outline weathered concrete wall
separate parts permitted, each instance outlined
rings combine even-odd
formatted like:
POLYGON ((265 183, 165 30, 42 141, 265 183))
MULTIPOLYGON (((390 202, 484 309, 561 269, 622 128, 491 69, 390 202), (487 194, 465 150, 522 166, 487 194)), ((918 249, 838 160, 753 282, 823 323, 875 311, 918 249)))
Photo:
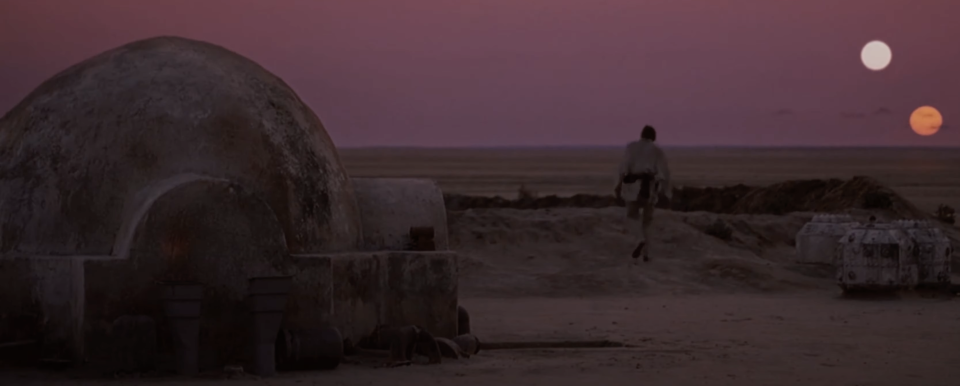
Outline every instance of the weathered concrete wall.
POLYGON ((244 57, 216 45, 181 38, 163 37, 134 42, 98 55, 65 70, 46 81, 0 119, 0 258, 13 256, 58 255, 116 256, 122 225, 144 208, 143 196, 155 191, 157 183, 189 173, 234 181, 265 200, 275 212, 291 253, 310 253, 353 249, 361 242, 359 215, 352 185, 341 166, 337 152, 319 119, 282 80, 244 57))
POLYGON ((84 347, 82 335, 84 308, 83 293, 84 289, 83 260, 69 258, 47 257, 30 259, 20 258, 0 260, 0 342, 35 338, 41 335, 41 354, 51 358, 62 358, 67 359, 82 354, 84 347))
POLYGON ((385 288, 383 276, 384 274, 382 257, 377 254, 368 253, 366 254, 358 253, 356 254, 344 254, 331 256, 334 275, 334 291, 333 295, 334 311, 329 321, 330 326, 338 328, 344 337, 349 337, 355 342, 361 337, 370 333, 381 321, 379 315, 382 307, 385 288))
POLYGON ((68 356, 81 357, 84 350, 83 327, 83 321, 85 309, 84 292, 85 285, 83 264, 82 260, 67 258, 39 258, 30 260, 32 276, 31 280, 35 286, 35 296, 40 306, 40 310, 45 320, 43 329, 45 340, 45 354, 54 357, 61 347, 66 347, 69 352, 68 356))
POLYGON ((457 254, 450 252, 391 252, 382 256, 385 273, 384 278, 386 283, 383 293, 381 320, 386 324, 416 324, 425 327, 435 336, 450 338, 457 336, 458 276, 458 263, 457 254))
POLYGON ((282 328, 287 329, 309 329, 323 326, 337 328, 345 338, 355 339, 370 333, 378 323, 383 293, 383 283, 381 265, 381 257, 375 253, 365 252, 347 252, 332 254, 310 255, 297 255, 292 258, 296 267, 296 274, 282 328))
MULTIPOLYGON (((203 220, 195 238, 178 239, 183 248, 174 257, 183 259, 193 274, 185 277, 173 267, 170 259, 157 249, 141 248, 150 244, 157 229, 165 229, 173 218, 169 214, 191 213, 190 206, 175 205, 183 198, 203 191, 202 197, 210 197, 210 201, 196 201, 193 210, 204 208, 229 214, 228 206, 244 207, 246 217, 257 212, 255 202, 229 198, 232 193, 220 195, 210 193, 216 186, 201 184, 174 193, 169 202, 160 200, 137 234, 136 250, 129 259, 87 259, 81 267, 84 285, 83 297, 73 304, 86 304, 82 318, 84 325, 83 337, 86 342, 86 358, 95 363, 112 360, 117 337, 112 335, 111 326, 122 315, 144 315, 155 319, 163 360, 172 360, 169 329, 159 296, 160 281, 168 279, 196 279, 206 284, 201 323, 204 338, 201 342, 203 366, 208 368, 245 359, 244 347, 249 315, 244 302, 246 277, 293 274, 294 282, 284 319, 284 329, 306 329, 328 326, 339 328, 345 338, 355 341, 368 334, 379 324, 401 325, 418 324, 440 337, 454 337, 457 331, 458 261, 455 252, 359 252, 317 255, 279 256, 269 251, 278 247, 281 237, 277 232, 256 243, 257 236, 229 226, 225 222, 243 223, 229 216, 205 216, 203 211, 189 214, 203 220), (201 244, 209 239, 203 231, 230 230, 237 249, 229 252, 223 244, 201 244), (221 272, 214 268, 214 260, 221 265, 242 266, 249 274, 221 272), (227 251, 230 256, 215 254, 210 248, 227 251), (231 357, 220 356, 216 353, 236 353, 231 357)), ((25 312, 33 312, 35 293, 26 293, 0 292, 0 302, 10 310, 17 304, 25 312)), ((5 260, 0 263, 0 277, 10 274, 22 275, 31 272, 32 260, 5 260)), ((74 311, 61 308, 54 311, 56 326, 77 326, 74 311)), ((70 269, 62 272, 66 276, 74 274, 77 268, 70 269)), ((63 306, 54 301, 48 307, 63 306)), ((80 261, 64 259, 68 263, 80 261)))
POLYGON ((435 181, 426 179, 388 178, 354 178, 353 182, 360 211, 363 233, 363 247, 367 250, 407 250, 410 242, 409 233, 411 227, 433 226, 435 232, 436 250, 449 250, 446 210, 442 193, 435 181))
POLYGON ((293 283, 287 305, 287 311, 284 317, 282 328, 287 329, 316 328, 327 324, 334 312, 334 281, 332 259, 327 255, 299 255, 292 258, 294 266, 294 274, 293 283))
POLYGON ((32 285, 23 285, 27 278, 33 277, 32 262, 28 259, 0 259, 0 342, 20 341, 31 338, 37 334, 39 326, 38 319, 41 313, 40 304, 36 300, 36 288, 32 285))
POLYGON ((312 283, 321 280, 305 274, 316 274, 318 278, 329 274, 332 281, 330 300, 311 298, 312 287, 294 285, 290 301, 301 306, 288 307, 284 320, 284 327, 293 329, 326 326, 338 328, 344 337, 356 341, 368 334, 379 324, 400 325, 419 324, 437 336, 450 338, 456 336, 458 295, 458 255, 451 251, 428 252, 380 252, 372 251, 317 255, 297 255, 294 260, 299 268, 295 283, 312 283), (306 314, 302 311, 294 312, 297 307, 303 309, 318 303, 325 310, 329 303, 331 311, 306 314))

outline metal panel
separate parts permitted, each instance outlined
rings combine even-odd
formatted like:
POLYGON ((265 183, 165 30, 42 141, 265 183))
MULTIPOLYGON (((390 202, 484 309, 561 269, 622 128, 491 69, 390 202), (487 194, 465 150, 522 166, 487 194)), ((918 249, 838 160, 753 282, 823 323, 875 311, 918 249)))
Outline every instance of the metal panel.
POLYGON ((796 255, 796 261, 800 263, 821 264, 834 264, 836 250, 840 238, 847 234, 851 228, 859 225, 848 215, 816 215, 795 235, 796 255))
POLYGON ((951 247, 950 240, 933 224, 928 221, 899 221, 895 224, 900 226, 909 237, 915 246, 911 257, 917 267, 917 284, 924 285, 940 285, 949 284, 951 271, 950 263, 951 247))
POLYGON ((913 243, 904 231, 892 224, 876 224, 872 223, 853 227, 840 241, 837 250, 836 261, 838 285, 845 289, 894 289, 914 286, 917 282, 917 265, 913 259, 913 243))

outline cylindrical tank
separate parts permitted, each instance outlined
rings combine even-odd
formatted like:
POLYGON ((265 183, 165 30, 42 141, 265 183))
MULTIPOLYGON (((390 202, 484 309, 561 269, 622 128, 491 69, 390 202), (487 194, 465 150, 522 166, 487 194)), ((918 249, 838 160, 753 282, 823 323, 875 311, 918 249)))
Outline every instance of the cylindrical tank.
POLYGON ((163 282, 162 296, 164 309, 170 324, 176 356, 176 369, 182 375, 193 375, 199 371, 199 350, 201 306, 204 295, 204 288, 200 283, 186 282, 163 282))
POLYGON ((917 282, 917 266, 913 257, 914 244, 906 232, 892 224, 883 224, 869 223, 854 227, 841 239, 837 251, 837 275, 838 285, 845 290, 884 290, 915 286, 917 282))
POLYGON ((252 343, 254 348, 254 355, 251 369, 253 374, 263 377, 276 375, 276 348, 275 344, 287 303, 287 299, 292 283, 292 276, 282 276, 280 277, 258 277, 249 279, 249 308, 252 315, 253 325, 252 343))
POLYGON ((950 241, 939 228, 929 221, 919 220, 901 220, 893 222, 896 226, 900 227, 910 238, 914 245, 913 256, 918 268, 918 285, 931 286, 949 285, 951 273, 951 258, 952 250, 950 241))
POLYGON ((800 263, 817 264, 834 264, 835 254, 840 238, 847 234, 851 229, 859 224, 849 215, 835 215, 825 214, 815 216, 795 235, 796 255, 796 261, 800 263))

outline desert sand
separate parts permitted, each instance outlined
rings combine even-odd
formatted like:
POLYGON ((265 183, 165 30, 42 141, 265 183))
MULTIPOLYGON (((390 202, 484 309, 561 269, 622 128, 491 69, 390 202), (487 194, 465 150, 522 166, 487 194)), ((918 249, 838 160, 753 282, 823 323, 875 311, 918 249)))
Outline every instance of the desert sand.
MULTIPOLYGON (((359 364, 345 364, 333 372, 290 373, 263 380, 178 380, 176 384, 295 385, 586 385, 960 385, 960 305, 953 297, 908 293, 892 299, 850 299, 841 297, 830 267, 793 264, 795 234, 814 213, 800 212, 783 215, 656 211, 649 264, 630 258, 635 236, 627 231, 623 208, 608 208, 476 209, 448 212, 452 247, 461 254, 460 301, 471 313, 474 332, 484 341, 614 340, 634 346, 630 348, 490 350, 468 359, 393 369, 375 369, 359 364), (734 230, 728 241, 710 235, 703 230, 719 218, 734 230)), ((795 179, 873 176, 927 213, 942 203, 960 208, 960 150, 890 149, 735 150, 725 149, 670 149, 676 185, 717 186, 741 183, 760 186, 795 179)), ((447 193, 514 196, 520 183, 542 194, 609 193, 618 149, 518 150, 347 150, 341 156, 352 176, 436 178, 447 193)), ((146 384, 174 382, 173 377, 154 380, 85 380, 85 384, 146 384)), ((8 374, 10 385, 67 380, 8 374)), ((848 212, 862 220, 872 212, 851 207, 848 212)), ((943 225, 956 241, 957 228, 943 225)))

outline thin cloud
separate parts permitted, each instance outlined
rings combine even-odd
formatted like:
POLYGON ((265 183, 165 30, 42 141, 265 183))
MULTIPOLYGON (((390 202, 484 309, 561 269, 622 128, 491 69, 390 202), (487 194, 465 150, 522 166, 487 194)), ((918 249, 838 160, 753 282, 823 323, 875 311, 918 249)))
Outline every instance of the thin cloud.
POLYGON ((866 115, 862 113, 854 112, 843 112, 841 113, 840 114, 841 118, 848 119, 861 119, 866 117, 866 115))

